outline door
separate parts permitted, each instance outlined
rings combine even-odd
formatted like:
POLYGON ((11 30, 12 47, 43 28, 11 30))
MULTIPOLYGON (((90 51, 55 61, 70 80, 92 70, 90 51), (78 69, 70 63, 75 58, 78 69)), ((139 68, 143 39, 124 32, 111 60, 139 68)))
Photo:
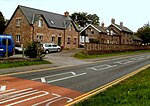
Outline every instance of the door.
POLYGON ((58 37, 58 46, 61 46, 61 37, 58 37))

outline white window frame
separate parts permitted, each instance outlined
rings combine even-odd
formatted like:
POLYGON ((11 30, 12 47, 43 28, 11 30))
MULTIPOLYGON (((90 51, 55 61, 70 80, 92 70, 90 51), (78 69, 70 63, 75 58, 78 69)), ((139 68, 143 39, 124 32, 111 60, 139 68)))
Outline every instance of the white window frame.
POLYGON ((44 20, 40 19, 38 21, 38 27, 42 27, 43 23, 43 21, 44 20))
POLYGON ((42 43, 43 39, 43 35, 38 34, 37 37, 37 39, 41 41, 42 43))
POLYGON ((72 31, 72 23, 70 23, 69 26, 69 31, 72 31))
POLYGON ((20 35, 16 35, 15 38, 16 38, 16 42, 20 42, 21 40, 21 36, 20 35))
POLYGON ((21 18, 17 18, 16 21, 16 26, 21 26, 21 18))

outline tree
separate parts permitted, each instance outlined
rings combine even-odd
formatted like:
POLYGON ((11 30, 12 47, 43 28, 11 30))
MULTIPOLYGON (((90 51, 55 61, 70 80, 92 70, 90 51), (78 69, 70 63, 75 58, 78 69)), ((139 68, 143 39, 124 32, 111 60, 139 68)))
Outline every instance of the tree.
POLYGON ((5 20, 3 15, 1 11, 0 12, 0 34, 4 34, 3 33, 5 29, 5 20))
POLYGON ((145 24, 143 27, 139 28, 135 34, 136 35, 142 39, 144 44, 147 45, 149 45, 150 43, 150 24, 148 23, 149 24, 145 24))
POLYGON ((81 27, 85 27, 87 24, 91 24, 98 25, 99 23, 99 17, 95 14, 91 15, 93 14, 89 14, 84 12, 80 12, 78 13, 76 12, 72 14, 71 17, 75 23, 81 27))

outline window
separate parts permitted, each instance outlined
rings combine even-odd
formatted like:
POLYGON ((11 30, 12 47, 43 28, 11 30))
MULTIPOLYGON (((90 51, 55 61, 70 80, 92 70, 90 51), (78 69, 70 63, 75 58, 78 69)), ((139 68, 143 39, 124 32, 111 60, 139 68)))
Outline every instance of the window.
POLYGON ((69 31, 72 31, 72 23, 70 23, 69 27, 69 31))
POLYGON ((16 19, 16 25, 19 26, 21 25, 21 19, 16 19))
POLYGON ((42 27, 43 23, 42 19, 39 19, 38 22, 38 27, 42 27))
POLYGON ((94 29, 91 29, 91 34, 94 34, 94 29))
POLYGON ((16 42, 20 42, 20 35, 16 35, 16 42))
POLYGON ((74 38, 74 44, 78 43, 77 42, 77 38, 74 38))
POLYGON ((43 35, 37 35, 37 39, 41 41, 43 41, 43 35))
POLYGON ((67 44, 70 44, 71 40, 70 36, 67 40, 67 44))
POLYGON ((55 40, 55 37, 53 35, 52 37, 52 41, 54 44, 55 40))

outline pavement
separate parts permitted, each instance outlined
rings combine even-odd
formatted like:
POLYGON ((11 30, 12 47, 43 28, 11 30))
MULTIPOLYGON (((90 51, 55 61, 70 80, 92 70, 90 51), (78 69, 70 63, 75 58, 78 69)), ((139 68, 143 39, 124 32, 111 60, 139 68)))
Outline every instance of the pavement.
MULTIPOLYGON (((116 56, 101 58, 89 59, 85 59, 83 60, 77 59, 73 57, 73 54, 82 50, 83 49, 78 49, 76 50, 64 50, 58 53, 51 53, 46 55, 44 59, 45 60, 52 62, 52 64, 48 64, 36 65, 29 66, 17 67, 4 69, 0 69, 0 74, 7 74, 14 73, 23 72, 35 70, 39 70, 51 68, 62 67, 72 66, 77 65, 86 64, 90 62, 94 62, 99 61, 107 60, 115 58, 122 58, 126 56, 131 56, 129 55, 116 56)), ((13 57, 19 57, 23 55, 21 55, 16 55, 13 57)))

